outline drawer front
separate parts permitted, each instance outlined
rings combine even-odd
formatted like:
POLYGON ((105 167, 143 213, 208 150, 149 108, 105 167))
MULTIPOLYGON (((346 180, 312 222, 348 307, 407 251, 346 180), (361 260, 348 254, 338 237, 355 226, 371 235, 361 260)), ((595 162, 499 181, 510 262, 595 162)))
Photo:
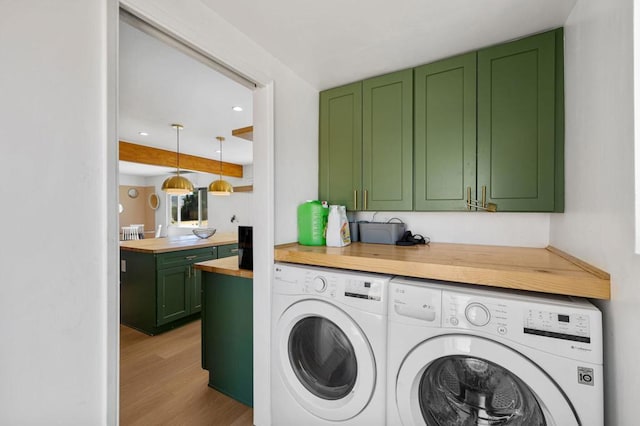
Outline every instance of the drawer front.
POLYGON ((227 244, 229 245, 224 245, 218 246, 218 253, 217 257, 222 258, 239 255, 238 254, 238 245, 236 244, 227 244))
POLYGON ((217 258, 217 247, 209 247, 197 249, 172 252, 159 254, 157 256, 157 268, 160 269, 177 266, 185 265, 217 258))

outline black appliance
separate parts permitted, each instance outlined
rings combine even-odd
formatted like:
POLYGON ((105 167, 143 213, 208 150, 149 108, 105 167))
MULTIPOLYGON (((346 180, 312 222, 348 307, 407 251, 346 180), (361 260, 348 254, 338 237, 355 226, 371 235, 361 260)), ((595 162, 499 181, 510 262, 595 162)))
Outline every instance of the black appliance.
POLYGON ((253 259, 252 226, 238 226, 238 265, 240 269, 253 270, 253 259))

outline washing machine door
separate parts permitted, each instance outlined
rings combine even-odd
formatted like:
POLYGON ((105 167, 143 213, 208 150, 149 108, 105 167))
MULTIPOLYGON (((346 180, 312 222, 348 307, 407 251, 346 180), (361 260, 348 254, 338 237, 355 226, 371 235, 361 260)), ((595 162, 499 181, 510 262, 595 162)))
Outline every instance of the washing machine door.
POLYGON ((572 406, 555 382, 531 360, 518 352, 494 341, 475 336, 463 335, 447 335, 437 337, 423 342, 407 355, 399 370, 395 387, 397 408, 403 424, 436 426, 455 425, 532 426, 567 426, 580 424, 572 406))
POLYGON ((275 329, 275 355, 279 368, 279 372, 289 391, 302 407, 320 418, 332 421, 343 421, 354 417, 366 407, 374 391, 376 378, 376 368, 374 356, 370 344, 360 328, 349 315, 334 305, 316 300, 304 300, 290 306, 281 316, 275 329))

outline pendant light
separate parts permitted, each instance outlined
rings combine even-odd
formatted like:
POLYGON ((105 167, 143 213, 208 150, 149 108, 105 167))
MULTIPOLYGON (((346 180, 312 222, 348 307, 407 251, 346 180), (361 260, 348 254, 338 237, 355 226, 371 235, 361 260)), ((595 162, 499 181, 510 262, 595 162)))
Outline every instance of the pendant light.
POLYGON ((220 135, 215 138, 219 141, 220 147, 220 168, 219 179, 212 182, 208 187, 208 191, 214 195, 225 196, 229 196, 233 191, 233 186, 228 182, 222 179, 222 142, 226 139, 220 135))
POLYGON ((181 176, 180 173, 179 161, 180 157, 179 148, 179 133, 184 127, 180 124, 173 124, 170 126, 176 129, 177 137, 177 172, 176 176, 168 177, 163 183, 161 189, 171 195, 184 195, 192 193, 194 190, 194 186, 188 179, 181 176))

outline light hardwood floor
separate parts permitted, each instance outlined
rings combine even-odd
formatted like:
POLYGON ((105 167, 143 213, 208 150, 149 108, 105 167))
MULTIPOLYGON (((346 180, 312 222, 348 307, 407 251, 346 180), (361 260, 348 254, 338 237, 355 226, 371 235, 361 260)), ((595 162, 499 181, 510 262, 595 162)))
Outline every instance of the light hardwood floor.
POLYGON ((213 425, 248 426, 253 424, 253 409, 208 387, 208 371, 201 369, 201 324, 199 320, 157 336, 148 336, 126 326, 120 326, 120 422, 121 426, 174 425, 196 426, 203 425, 213 425))

